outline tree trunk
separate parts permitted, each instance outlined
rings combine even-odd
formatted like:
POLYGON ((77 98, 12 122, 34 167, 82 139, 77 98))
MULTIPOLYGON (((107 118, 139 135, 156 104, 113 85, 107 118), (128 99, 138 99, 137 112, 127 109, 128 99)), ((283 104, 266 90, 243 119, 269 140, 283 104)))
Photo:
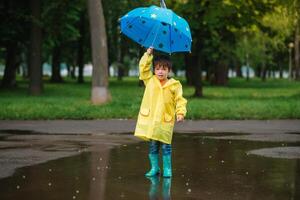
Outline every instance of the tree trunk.
POLYGON ((52 52, 52 73, 51 82, 57 83, 61 83, 63 80, 60 73, 60 69, 61 55, 61 46, 59 45, 60 46, 55 45, 52 52))
POLYGON ((227 83, 228 77, 227 79, 228 73, 228 67, 224 62, 220 61, 219 61, 216 68, 215 69, 215 78, 213 83, 216 85, 220 85, 223 86, 227 85, 227 83))
POLYGON ((241 67, 242 66, 238 65, 236 67, 236 76, 240 78, 244 77, 242 75, 241 67))
POLYGON ((191 54, 186 54, 185 57, 185 62, 186 68, 188 68, 189 69, 190 77, 191 84, 193 85, 195 90, 194 95, 196 97, 203 97, 202 79, 201 68, 200 64, 199 63, 199 59, 197 55, 191 54))
POLYGON ((124 66, 120 63, 118 63, 118 80, 121 81, 125 73, 124 66))
POLYGON ((71 78, 74 80, 76 79, 75 70, 76 72, 76 65, 72 65, 70 68, 71 72, 70 73, 71 78))
POLYGON ((7 43, 6 52, 6 64, 4 72, 4 75, 1 83, 1 87, 4 88, 12 88, 16 87, 16 70, 20 63, 20 58, 18 54, 17 43, 15 42, 9 42, 7 43))
POLYGON ((279 74, 279 78, 282 79, 283 77, 283 68, 281 63, 278 63, 279 74))
POLYGON ((83 71, 84 69, 84 47, 85 29, 85 16, 84 12, 81 13, 79 29, 80 33, 80 36, 78 40, 78 52, 77 56, 78 72, 78 83, 83 83, 84 81, 83 71))
POLYGON ((117 39, 117 55, 118 71, 118 80, 122 80, 124 75, 125 75, 125 71, 124 64, 122 62, 123 54, 122 56, 123 52, 121 49, 121 42, 122 39, 118 34, 117 39))
POLYGON ((101 0, 88 0, 88 8, 90 27, 91 36, 92 56, 93 65, 92 78, 92 93, 91 100, 93 104, 102 104, 108 102, 111 98, 110 93, 108 89, 108 60, 107 43, 107 39, 105 25, 105 21, 103 13, 102 4, 101 0))
POLYGON ((189 60, 189 56, 190 58, 191 56, 186 54, 185 59, 186 71, 185 75, 186 79, 188 85, 192 86, 193 85, 192 81, 192 77, 193 65, 189 60))
POLYGON ((257 66, 257 68, 256 66, 254 70, 255 76, 256 77, 261 77, 262 71, 262 67, 261 66, 257 66))
MULTIPOLYGON (((298 81, 300 81, 300 65, 299 67, 300 61, 299 48, 300 36, 299 27, 299 23, 296 24, 295 39, 294 43, 295 45, 295 69, 294 67, 295 71, 295 79, 298 81)), ((298 21, 300 21, 299 19, 298 21)))
POLYGON ((29 62, 29 79, 30 77, 29 86, 29 93, 32 95, 39 95, 43 92, 42 71, 42 31, 40 26, 35 22, 36 20, 40 21, 41 13, 41 4, 40 0, 31 0, 30 2, 31 10, 33 16, 35 20, 32 21, 31 31, 30 42, 30 50, 29 55, 30 53, 29 62))
POLYGON ((261 70, 261 79, 262 81, 266 81, 267 71, 267 69, 264 63, 261 70))

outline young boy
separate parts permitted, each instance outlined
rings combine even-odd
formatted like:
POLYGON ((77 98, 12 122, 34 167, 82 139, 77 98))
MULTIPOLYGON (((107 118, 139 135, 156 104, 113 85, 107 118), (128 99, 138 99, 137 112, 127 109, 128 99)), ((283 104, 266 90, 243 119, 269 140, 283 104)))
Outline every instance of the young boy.
POLYGON ((154 176, 160 173, 159 162, 159 148, 162 147, 163 161, 163 177, 172 177, 171 156, 171 150, 172 152, 171 144, 176 114, 176 121, 179 122, 183 121, 186 114, 186 107, 187 101, 182 95, 182 87, 179 81, 172 79, 168 79, 168 75, 171 71, 172 65, 169 59, 165 57, 159 57, 153 60, 154 72, 155 76, 151 71, 151 66, 153 58, 153 48, 148 48, 142 57, 139 64, 140 76, 139 78, 143 81, 146 87, 141 105, 136 127, 134 135, 147 141, 150 143, 149 154, 148 156, 150 161, 151 167, 150 171, 145 174, 147 176, 154 176))

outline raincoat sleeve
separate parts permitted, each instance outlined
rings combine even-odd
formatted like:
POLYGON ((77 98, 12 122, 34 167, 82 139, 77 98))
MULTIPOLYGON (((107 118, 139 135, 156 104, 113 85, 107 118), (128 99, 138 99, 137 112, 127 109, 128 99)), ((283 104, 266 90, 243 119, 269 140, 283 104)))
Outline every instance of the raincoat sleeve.
POLYGON ((176 111, 175 109, 176 115, 181 115, 186 116, 186 111, 187 113, 186 107, 187 101, 183 96, 182 85, 179 83, 175 90, 175 95, 176 111))
POLYGON ((152 71, 151 70, 151 66, 153 58, 153 55, 150 55, 146 53, 145 52, 141 59, 139 63, 139 75, 140 73, 139 78, 141 81, 142 79, 145 85, 146 85, 148 81, 153 75, 152 71))

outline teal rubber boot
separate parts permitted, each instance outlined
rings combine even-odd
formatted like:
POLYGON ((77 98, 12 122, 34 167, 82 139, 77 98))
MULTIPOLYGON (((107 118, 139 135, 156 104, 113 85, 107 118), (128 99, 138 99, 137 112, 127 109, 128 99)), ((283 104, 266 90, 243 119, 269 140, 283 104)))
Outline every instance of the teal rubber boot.
POLYGON ((163 155, 163 177, 172 177, 172 172, 171 159, 171 155, 163 155))
POLYGON ((159 162, 159 155, 157 154, 149 154, 148 156, 150 161, 151 167, 150 171, 145 174, 145 176, 149 177, 154 176, 160 173, 159 162))

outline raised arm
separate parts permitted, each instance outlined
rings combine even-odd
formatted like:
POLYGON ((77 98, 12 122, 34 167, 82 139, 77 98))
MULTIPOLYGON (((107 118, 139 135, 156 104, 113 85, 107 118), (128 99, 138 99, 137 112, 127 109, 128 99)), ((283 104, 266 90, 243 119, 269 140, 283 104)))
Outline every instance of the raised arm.
POLYGON ((151 72, 151 68, 153 57, 153 49, 149 47, 142 57, 139 63, 139 72, 140 74, 139 79, 144 81, 145 86, 146 85, 148 81, 153 75, 152 70, 151 72))

